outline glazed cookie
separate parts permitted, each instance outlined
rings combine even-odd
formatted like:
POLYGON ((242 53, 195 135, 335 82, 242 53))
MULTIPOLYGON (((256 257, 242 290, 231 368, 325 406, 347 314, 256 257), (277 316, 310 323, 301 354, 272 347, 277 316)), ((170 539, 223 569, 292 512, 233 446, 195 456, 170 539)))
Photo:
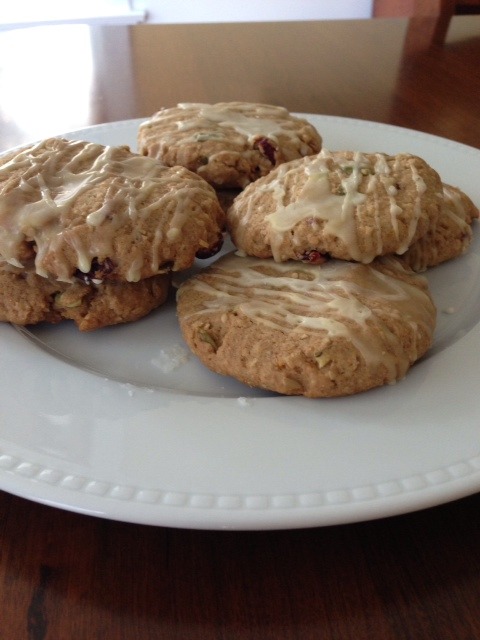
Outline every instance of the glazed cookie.
POLYGON ((34 273, 23 271, 0 271, 0 321, 24 325, 36 324, 42 322, 57 323, 65 319, 72 319, 81 331, 88 331, 111 325, 137 320, 161 305, 166 300, 169 290, 170 274, 162 274, 136 282, 107 282, 99 284, 71 283, 60 282, 42 277, 34 273))
POLYGON ((436 265, 464 254, 470 245, 473 237, 472 222, 479 217, 479 212, 469 197, 458 188, 443 184, 443 201, 438 221, 432 225, 427 234, 414 243, 401 258, 415 271, 421 272, 436 265))
POLYGON ((376 256, 404 252, 436 222, 440 210, 442 183, 437 173, 420 158, 406 154, 391 156, 382 153, 330 152, 323 150, 320 154, 282 165, 265 177, 250 185, 237 197, 227 214, 227 225, 235 245, 249 255, 263 258, 272 257, 279 262, 290 259, 310 261, 322 261, 324 256, 367 263, 372 261, 376 256))
POLYGON ((394 257, 378 258, 369 265, 332 259, 319 266, 290 261, 285 263, 239 256, 232 252, 180 286, 177 295, 177 308, 180 325, 186 342, 203 363, 215 372, 231 376, 246 384, 284 394, 323 397, 349 395, 400 380, 412 364, 422 356, 431 345, 436 319, 436 311, 424 278, 416 274, 394 257))
POLYGON ((134 282, 168 271, 186 269, 192 265, 196 255, 212 255, 220 247, 224 216, 214 189, 198 176, 182 167, 166 168, 155 160, 131 152, 128 147, 110 147, 92 143, 52 138, 0 158, 0 262, 34 271, 41 276, 67 282, 80 278, 134 282))
POLYGON ((284 107, 244 102, 229 102, 215 104, 185 103, 160 111, 140 126, 138 134, 138 148, 140 153, 156 158, 168 166, 181 165, 197 173, 214 186, 220 188, 243 188, 282 163, 320 151, 322 140, 315 128, 304 119, 293 116, 284 107))

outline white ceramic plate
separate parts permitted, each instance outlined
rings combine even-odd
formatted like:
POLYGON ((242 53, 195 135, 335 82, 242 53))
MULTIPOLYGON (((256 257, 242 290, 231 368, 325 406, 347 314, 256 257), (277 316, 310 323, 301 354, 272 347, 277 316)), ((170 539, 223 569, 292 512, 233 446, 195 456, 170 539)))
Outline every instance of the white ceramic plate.
MULTIPOLYGON (((187 351, 178 329, 173 303, 136 323, 82 335, 69 323, 24 331, 5 324, 0 327, 1 366, 0 371, 0 488, 32 500, 91 515, 146 524, 209 529, 276 529, 348 523, 403 513, 443 503, 480 491, 480 395, 478 391, 480 328, 480 244, 477 232, 472 248, 467 255, 427 273, 439 312, 435 344, 428 356, 414 366, 401 383, 348 398, 319 400, 275 396, 210 373, 187 351)), ((463 189, 480 204, 479 150, 418 132, 362 121, 314 115, 307 116, 323 135, 325 148, 394 152, 408 151, 422 156, 438 170, 444 180, 463 189)), ((134 146, 138 121, 124 121, 68 133, 68 138, 134 146)))

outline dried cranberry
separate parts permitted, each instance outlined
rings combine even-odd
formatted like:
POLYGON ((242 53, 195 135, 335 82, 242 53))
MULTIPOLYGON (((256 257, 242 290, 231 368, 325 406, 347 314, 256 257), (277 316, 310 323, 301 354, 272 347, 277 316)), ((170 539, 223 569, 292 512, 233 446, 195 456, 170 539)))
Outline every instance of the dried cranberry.
POLYGON ((276 153, 277 149, 268 138, 262 137, 255 141, 254 148, 258 148, 263 155, 270 161, 273 166, 276 162, 276 153))
POLYGON ((109 258, 106 258, 103 262, 99 262, 97 258, 93 258, 89 272, 85 273, 77 269, 75 272, 75 276, 86 284, 90 285, 95 281, 101 281, 113 272, 115 268, 113 261, 109 258))
POLYGON ((196 253, 196 257, 200 259, 207 259, 215 255, 219 252, 223 245, 223 237, 224 236, 220 235, 216 243, 209 247, 202 248, 198 249, 196 253))
POLYGON ((311 264, 322 264, 326 262, 328 258, 325 254, 321 254, 318 250, 310 250, 301 255, 301 261, 311 264))

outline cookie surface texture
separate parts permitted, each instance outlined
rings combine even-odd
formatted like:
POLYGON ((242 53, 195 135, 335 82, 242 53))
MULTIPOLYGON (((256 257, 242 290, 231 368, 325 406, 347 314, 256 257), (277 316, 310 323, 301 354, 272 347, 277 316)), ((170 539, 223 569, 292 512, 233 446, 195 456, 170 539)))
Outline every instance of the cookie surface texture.
POLYGON ((436 311, 424 278, 414 273, 394 257, 380 258, 370 265, 332 260, 322 265, 308 265, 293 261, 284 263, 239 256, 233 253, 220 259, 209 268, 182 284, 177 293, 177 310, 180 324, 186 343, 205 365, 215 372, 233 377, 248 385, 288 395, 303 395, 309 397, 328 397, 350 395, 402 379, 410 366, 424 354, 431 345, 436 318, 436 311))
POLYGON ((150 119, 140 126, 138 134, 138 148, 140 153, 156 158, 168 166, 181 165, 200 175, 209 183, 220 188, 242 188, 260 177, 269 173, 274 167, 291 160, 319 152, 322 144, 321 137, 314 127, 304 119, 291 115, 286 109, 277 106, 244 102, 225 102, 215 104, 185 103, 159 111, 150 119))
POLYGON ((227 225, 235 245, 248 255, 265 258, 272 257, 279 262, 291 259, 311 261, 312 257, 326 255, 336 258, 368 263, 378 256, 394 253, 403 254, 413 242, 422 237, 437 219, 440 211, 442 184, 439 175, 421 158, 406 154, 391 156, 380 153, 334 152, 323 150, 320 154, 285 164, 246 188, 235 200, 227 215, 227 225))
POLYGON ((443 188, 443 201, 438 219, 424 236, 415 242, 401 258, 416 272, 422 272, 427 269, 462 255, 469 249, 473 236, 473 230, 472 225, 474 220, 478 219, 479 213, 471 199, 462 191, 458 188, 444 183, 443 188))
POLYGON ((162 274, 134 283, 110 282, 88 285, 80 282, 66 283, 44 278, 34 273, 0 271, 0 321, 23 325, 33 325, 41 322, 56 323, 68 319, 73 320, 81 331, 89 331, 112 325, 138 320, 165 302, 170 288, 170 274, 162 274))
POLYGON ((77 277, 127 282, 135 282, 171 270, 180 270, 190 267, 198 250, 207 254, 214 251, 219 242, 224 222, 224 214, 213 189, 195 174, 182 167, 166 168, 156 161, 131 152, 128 147, 108 147, 93 143, 53 138, 0 158, 0 262, 34 272, 44 277, 72 283, 77 277))

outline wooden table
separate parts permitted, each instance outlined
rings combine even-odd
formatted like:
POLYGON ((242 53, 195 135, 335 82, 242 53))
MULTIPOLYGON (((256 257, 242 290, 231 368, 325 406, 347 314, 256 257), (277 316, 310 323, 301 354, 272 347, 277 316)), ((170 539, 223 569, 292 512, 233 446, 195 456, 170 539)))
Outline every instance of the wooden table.
MULTIPOLYGON (((420 512, 363 523, 300 530, 241 532, 180 530, 111 521, 59 510, 0 492, 0 640, 174 639, 179 640, 405 640, 409 639, 472 640, 480 637, 480 496, 476 495, 420 512)), ((0 33, 0 149, 90 124, 151 115, 156 109, 183 101, 251 100, 282 104, 293 111, 341 115, 402 125, 480 147, 480 19, 455 17, 445 47, 432 50, 404 51, 406 20, 376 20, 356 22, 181 26, 144 26, 90 30, 78 26, 0 33), (21 55, 28 41, 37 43, 26 62, 21 55)))

